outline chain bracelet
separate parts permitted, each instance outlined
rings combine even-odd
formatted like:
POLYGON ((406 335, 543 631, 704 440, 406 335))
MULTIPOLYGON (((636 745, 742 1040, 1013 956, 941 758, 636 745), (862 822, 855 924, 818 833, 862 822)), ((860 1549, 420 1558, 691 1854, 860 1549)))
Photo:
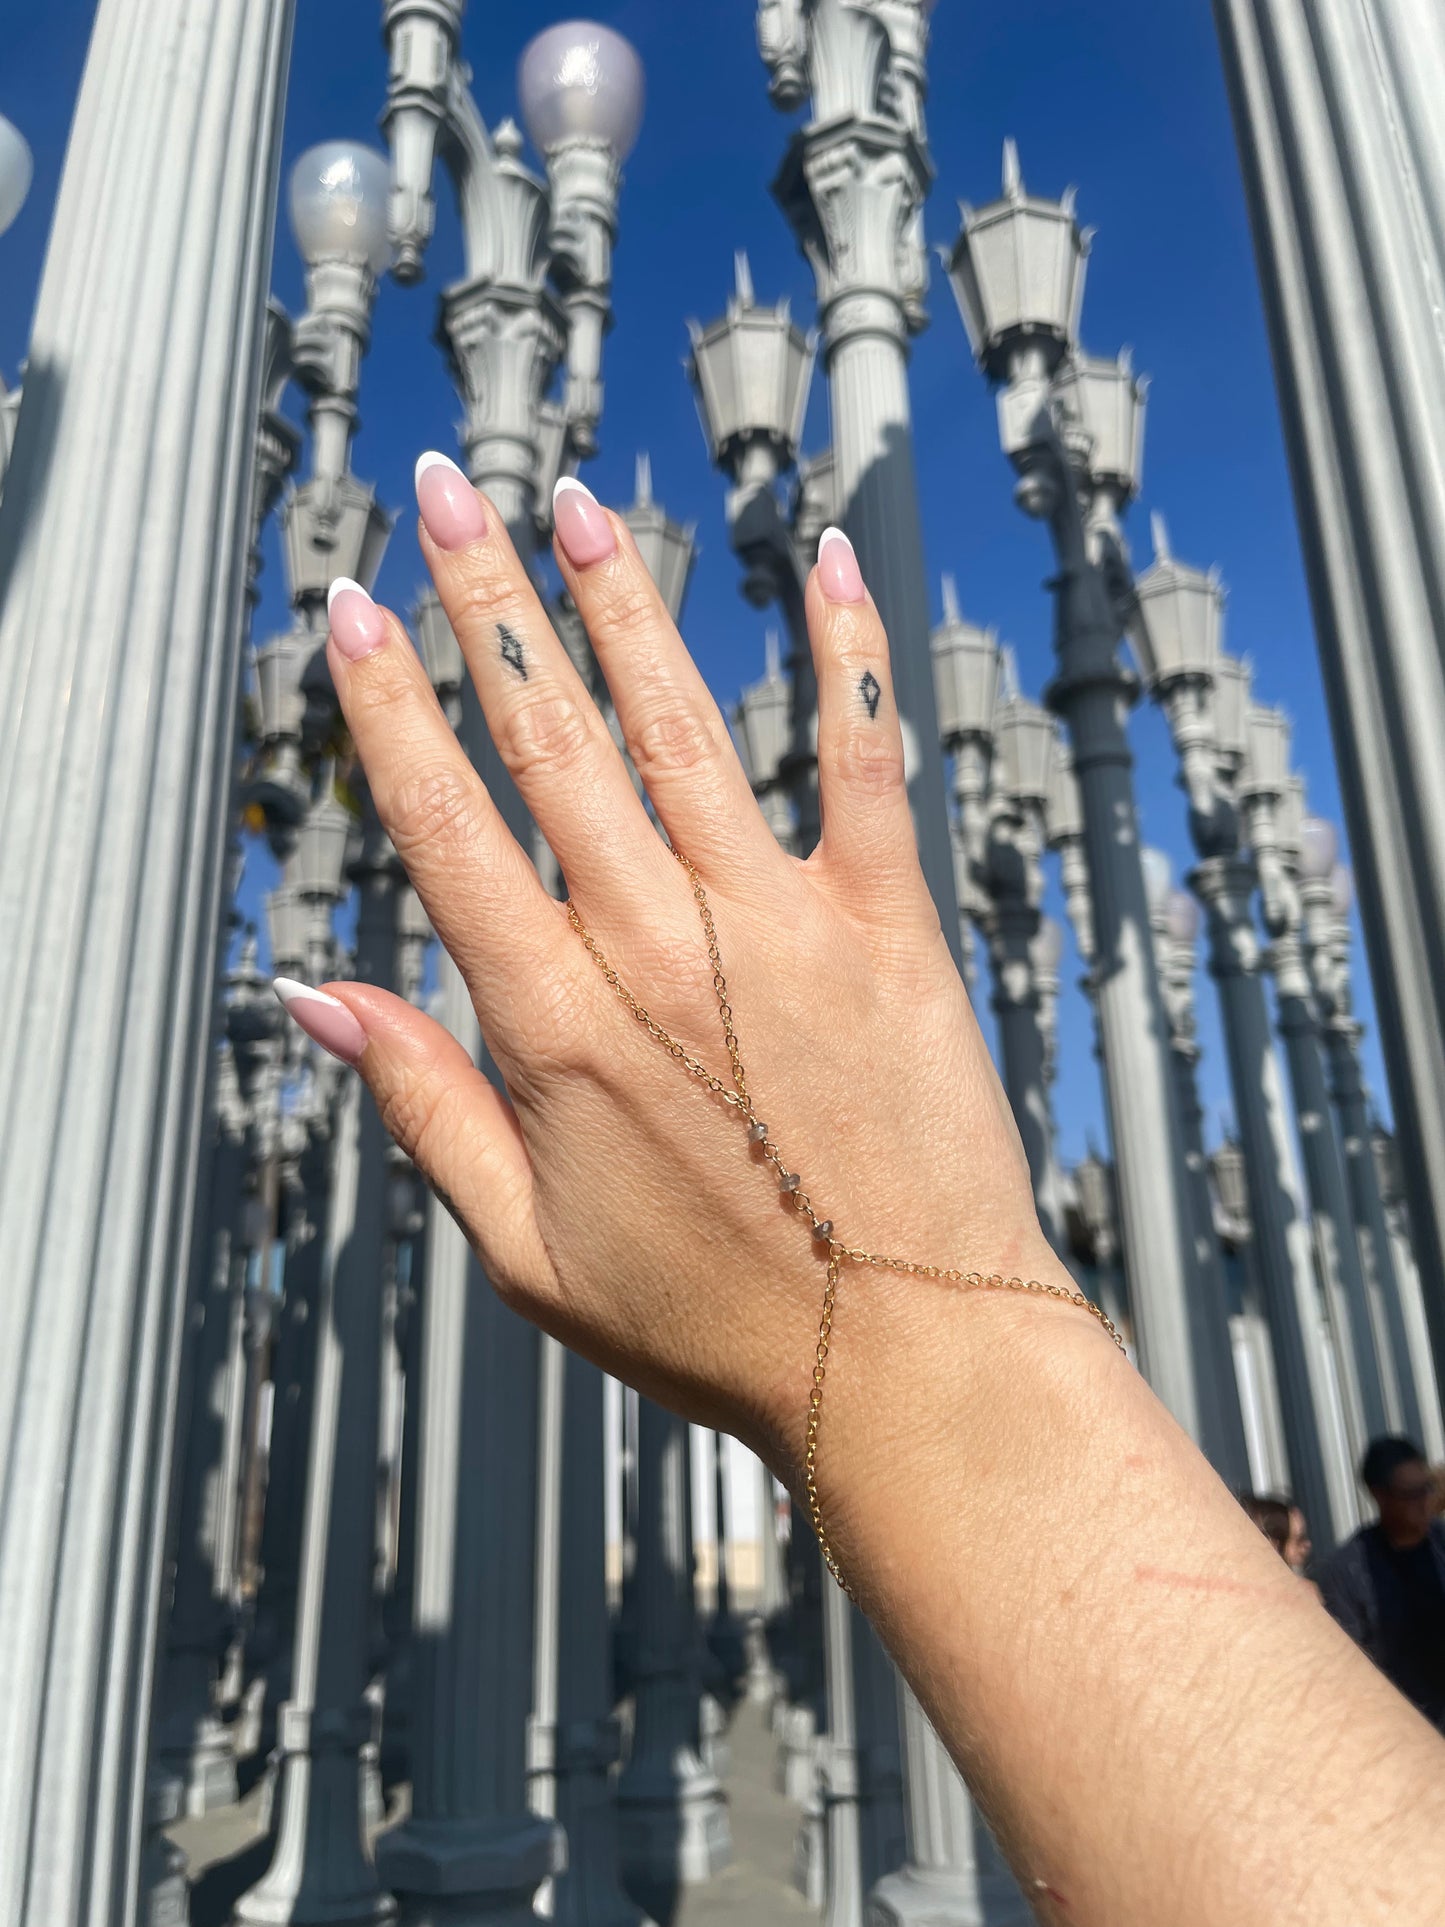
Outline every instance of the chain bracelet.
POLYGON ((633 1018, 691 1075, 738 1112, 746 1124, 748 1138, 774 1168, 781 1189, 808 1222, 813 1238, 828 1251, 826 1281, 813 1363, 805 1434, 804 1485, 810 1519, 829 1572, 850 1597, 855 1596, 839 1565, 823 1520, 817 1477, 819 1424, 836 1297, 843 1263, 883 1269, 975 1289, 1007 1290, 1059 1299, 1092 1314, 1122 1352, 1124 1341, 1102 1308, 1081 1293, 1062 1286, 891 1257, 850 1245, 837 1235, 833 1221, 818 1214, 797 1173, 788 1169, 776 1144, 754 1108, 740 1054, 714 920, 704 886, 694 864, 676 848, 673 853, 687 875, 702 923, 731 1073, 731 1085, 713 1073, 669 1033, 630 992, 585 925, 572 901, 565 904, 569 921, 606 980, 633 1018))

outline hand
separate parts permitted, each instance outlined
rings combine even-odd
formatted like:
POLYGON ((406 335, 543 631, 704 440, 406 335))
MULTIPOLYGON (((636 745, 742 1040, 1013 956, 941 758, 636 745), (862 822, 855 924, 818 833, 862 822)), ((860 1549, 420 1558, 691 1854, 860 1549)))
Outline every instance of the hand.
MULTIPOLYGON (((378 812, 466 986, 506 1090, 500 1093, 444 1028, 396 997, 355 983, 329 987, 357 1023, 346 1041, 393 1134, 460 1220, 498 1292, 529 1319, 674 1409, 753 1442, 786 1477, 798 1471, 827 1257, 732 1107, 691 1075, 634 1019, 542 883, 450 729, 400 623, 350 587, 333 596, 330 667, 378 812)), ((804 863, 784 854, 765 825, 723 720, 663 606, 625 524, 573 484, 558 495, 556 558, 591 638, 628 751, 668 837, 695 865, 712 908, 751 1100, 818 1209, 850 1243, 939 1264, 1031 1275, 1054 1263, 1038 1228, 1022 1148, 917 864, 886 639, 845 537, 830 535, 806 593, 818 688, 822 843, 804 863)), ((707 946, 689 878, 650 822, 604 720, 556 636, 496 512, 448 462, 419 470, 423 549, 502 761, 560 864, 579 916, 626 986, 666 1031, 732 1087, 707 946)), ((849 1267, 840 1294, 828 1423, 873 1382, 868 1360, 993 1295, 849 1267)), ((1003 1314, 1021 1329, 1056 1310, 1028 1303, 1003 1314)))

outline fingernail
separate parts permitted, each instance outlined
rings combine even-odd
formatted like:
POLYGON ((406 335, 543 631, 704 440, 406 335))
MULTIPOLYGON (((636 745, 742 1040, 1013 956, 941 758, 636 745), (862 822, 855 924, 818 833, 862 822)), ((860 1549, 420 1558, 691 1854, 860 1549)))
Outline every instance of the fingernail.
POLYGON ((418 458, 415 473, 415 488, 421 518, 431 538, 439 548, 449 551, 459 550, 480 541, 487 534, 487 521, 484 507, 471 482, 456 463, 440 452, 428 451, 418 458))
POLYGON ((840 528, 831 526, 825 529, 820 539, 817 565, 820 585, 826 597, 834 602, 857 603, 865 600, 866 591, 852 543, 840 528))
POLYGON ((383 614, 366 590, 349 578, 337 578, 331 585, 328 595, 328 610, 332 637, 340 653, 349 660, 358 660, 378 649, 386 640, 387 631, 383 614))
POLYGON ((331 1054, 349 1065, 354 1065, 366 1049, 367 1037, 359 1021, 349 1009, 334 997, 286 977, 277 977, 273 983, 274 991, 287 1013, 310 1038, 331 1054))
POLYGON ((555 485, 553 500, 554 528, 559 542, 569 561, 576 567, 587 567, 604 559, 615 552, 617 544, 612 527, 601 507, 588 489, 573 477, 562 477, 555 485))

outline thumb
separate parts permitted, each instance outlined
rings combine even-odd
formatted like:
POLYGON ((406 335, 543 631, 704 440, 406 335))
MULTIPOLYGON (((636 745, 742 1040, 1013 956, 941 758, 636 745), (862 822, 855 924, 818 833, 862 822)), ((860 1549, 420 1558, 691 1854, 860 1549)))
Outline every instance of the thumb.
POLYGON ((492 1280, 507 1294, 520 1288, 530 1295, 552 1271, 533 1213, 533 1178, 528 1152, 513 1108, 445 1027, 401 998, 374 986, 342 981, 317 990, 290 979, 277 978, 274 988, 289 1017, 318 1045, 359 1072, 375 1100, 384 1125, 465 1231, 492 1280))

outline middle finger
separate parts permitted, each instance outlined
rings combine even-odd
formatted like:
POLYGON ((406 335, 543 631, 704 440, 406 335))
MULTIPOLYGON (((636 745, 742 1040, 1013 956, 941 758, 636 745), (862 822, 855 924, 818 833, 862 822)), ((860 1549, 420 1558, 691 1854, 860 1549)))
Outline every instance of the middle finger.
POLYGON ((606 724, 563 647, 496 510, 447 457, 433 453, 420 458, 416 480, 422 544, 438 593, 470 671, 496 749, 565 874, 568 890, 580 899, 627 905, 638 915, 655 902, 657 881, 673 869, 627 775, 606 724))

